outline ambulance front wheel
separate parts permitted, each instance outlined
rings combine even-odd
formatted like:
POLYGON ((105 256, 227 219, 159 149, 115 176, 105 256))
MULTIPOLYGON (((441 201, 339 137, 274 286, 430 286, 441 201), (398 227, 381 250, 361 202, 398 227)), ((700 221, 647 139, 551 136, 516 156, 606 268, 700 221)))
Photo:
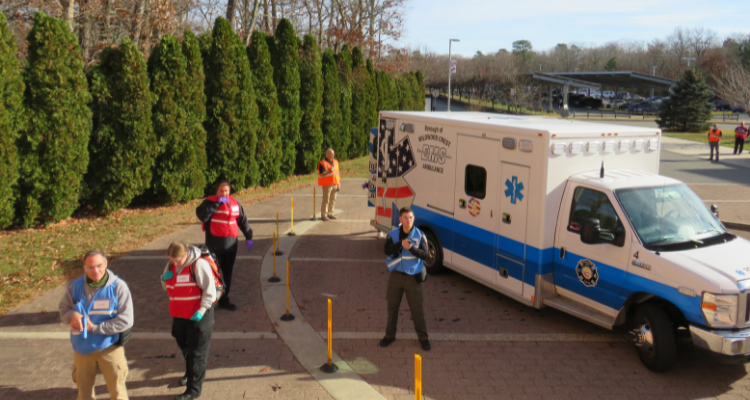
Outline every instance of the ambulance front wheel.
POLYGON ((672 368, 676 362, 677 352, 676 338, 672 324, 664 310, 656 304, 651 304, 647 303, 640 306, 636 311, 634 321, 634 330, 636 347, 639 357, 644 365, 651 371, 660 372, 666 371, 672 368))
POLYGON ((429 230, 425 230, 424 232, 428 242, 428 248, 429 246, 427 257, 424 261, 424 265, 427 271, 427 273, 432 275, 439 274, 444 269, 443 262, 443 254, 442 247, 439 240, 435 234, 429 230))

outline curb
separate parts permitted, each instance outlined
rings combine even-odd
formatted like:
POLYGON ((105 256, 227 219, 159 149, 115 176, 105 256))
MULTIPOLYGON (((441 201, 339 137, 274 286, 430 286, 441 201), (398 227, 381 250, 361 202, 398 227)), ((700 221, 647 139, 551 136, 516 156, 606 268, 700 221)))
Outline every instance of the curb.
POLYGON ((726 228, 736 230, 746 231, 750 232, 750 224, 746 223, 739 222, 725 221, 720 221, 726 228))

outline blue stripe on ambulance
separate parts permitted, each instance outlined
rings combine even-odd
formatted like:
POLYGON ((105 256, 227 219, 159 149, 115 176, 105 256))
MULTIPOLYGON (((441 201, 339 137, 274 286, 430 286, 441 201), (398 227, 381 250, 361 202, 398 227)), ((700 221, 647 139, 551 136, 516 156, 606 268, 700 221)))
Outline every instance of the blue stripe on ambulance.
MULTIPOLYGON (((524 275, 520 268, 511 268, 518 265, 509 261, 509 268, 502 264, 496 266, 493 259, 496 249, 494 244, 496 235, 499 249, 519 260, 523 257, 523 244, 513 240, 476 227, 418 206, 412 205, 416 218, 415 225, 419 226, 426 225, 433 229, 438 236, 444 248, 494 270, 498 270, 500 266, 507 268, 510 276, 531 286, 535 286, 535 275, 554 272, 554 255, 558 248, 540 249, 526 244, 526 271, 524 275)), ((616 310, 620 310, 631 293, 640 292, 650 293, 669 300, 679 308, 690 322, 705 325, 705 320, 700 312, 700 297, 689 297, 678 293, 677 288, 652 281, 600 262, 593 260, 600 276, 596 287, 586 287, 579 281, 574 267, 570 268, 563 265, 557 265, 558 273, 555 277, 555 284, 577 294, 616 310)), ((575 261, 574 266, 583 257, 567 251, 566 258, 575 261)))

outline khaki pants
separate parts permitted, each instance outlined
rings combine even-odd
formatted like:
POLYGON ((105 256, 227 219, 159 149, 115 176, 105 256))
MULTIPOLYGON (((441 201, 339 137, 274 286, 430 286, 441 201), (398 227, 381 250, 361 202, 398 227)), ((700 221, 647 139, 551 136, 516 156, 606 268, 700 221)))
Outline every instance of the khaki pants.
POLYGON ((423 293, 421 283, 416 280, 415 276, 393 271, 390 275, 388 283, 386 296, 388 307, 388 320, 386 329, 385 338, 390 339, 395 339, 399 315, 399 310, 403 295, 405 293, 413 321, 415 330, 418 336, 419 341, 423 341, 428 340, 428 336, 424 317, 423 304, 423 293))
POLYGON ((123 346, 111 346, 103 350, 86 355, 82 355, 74 352, 73 378, 78 387, 78 400, 89 400, 95 397, 94 390, 95 380, 98 373, 97 368, 101 371, 105 379, 107 388, 110 395, 110 400, 128 400, 128 396, 126 386, 126 378, 128 374, 128 368, 123 346))
POLYGON ((334 215, 334 208, 336 200, 337 194, 337 185, 332 185, 330 186, 323 186, 323 195, 321 207, 321 218, 334 215))

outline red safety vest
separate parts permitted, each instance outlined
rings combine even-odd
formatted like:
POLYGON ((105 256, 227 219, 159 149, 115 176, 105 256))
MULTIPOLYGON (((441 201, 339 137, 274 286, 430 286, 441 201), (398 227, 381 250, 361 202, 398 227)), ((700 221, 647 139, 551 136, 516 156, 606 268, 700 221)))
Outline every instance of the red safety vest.
POLYGON ((323 159, 325 160, 320 161, 319 165, 323 166, 324 172, 334 172, 330 175, 322 178, 319 169, 318 186, 328 186, 337 185, 340 183, 339 166, 339 161, 334 159, 332 165, 327 159, 323 159))
MULTIPOLYGON (((217 210, 212 215, 210 223, 210 232, 215 237, 225 237, 229 236, 234 237, 238 237, 239 231, 236 220, 240 215, 240 207, 238 203, 232 196, 228 198, 230 202, 221 204, 217 210)), ((214 195, 206 199, 214 202, 218 201, 218 197, 214 195)), ((205 232, 205 223, 202 228, 205 232)))
POLYGON ((719 142, 720 140, 722 131, 717 129, 718 130, 711 129, 709 132, 709 142, 719 142))
POLYGON ((175 275, 165 282, 169 298, 169 312, 172 317, 177 318, 189 319, 199 310, 201 305, 202 291, 198 285, 190 271, 190 266, 185 266, 178 276, 175 267, 172 263, 169 270, 175 275))
POLYGON ((742 128, 741 126, 735 129, 735 138, 744 139, 742 140, 746 139, 746 138, 748 131, 746 128, 742 128))

